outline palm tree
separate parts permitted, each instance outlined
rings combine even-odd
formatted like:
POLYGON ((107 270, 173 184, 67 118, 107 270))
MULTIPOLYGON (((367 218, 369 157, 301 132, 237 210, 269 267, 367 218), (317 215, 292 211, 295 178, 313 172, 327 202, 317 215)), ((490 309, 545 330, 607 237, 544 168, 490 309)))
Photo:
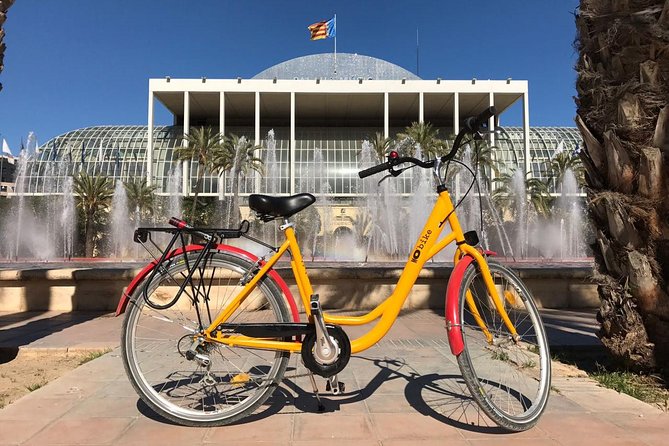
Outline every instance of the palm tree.
POLYGON ((77 207, 83 212, 85 228, 84 230, 85 244, 85 253, 86 257, 92 257, 94 253, 95 235, 95 227, 101 216, 108 211, 113 195, 113 182, 107 177, 97 176, 93 177, 88 175, 85 171, 81 171, 73 180, 74 192, 76 196, 77 207))
POLYGON ((255 156, 255 151, 263 148, 260 146, 256 145, 245 137, 240 137, 234 134, 229 135, 224 138, 222 146, 223 150, 217 151, 212 162, 212 169, 216 171, 230 171, 232 175, 232 190, 233 196, 230 214, 226 223, 229 227, 236 227, 239 223, 240 216, 239 203, 239 184, 241 175, 247 176, 250 171, 263 172, 263 161, 255 156))
POLYGON ((556 186, 561 183, 567 170, 571 170, 576 178, 579 184, 584 184, 584 171, 583 166, 578 155, 572 152, 566 151, 561 151, 554 156, 550 161, 548 170, 555 182, 556 186))
POLYGON ((152 216, 154 212, 155 185, 149 185, 145 179, 143 179, 139 182, 128 182, 124 184, 131 209, 135 209, 140 219, 147 217, 152 216))
POLYGON ((215 172, 216 168, 213 162, 217 155, 222 149, 221 141, 223 139, 221 134, 216 132, 210 127, 199 127, 194 129, 183 138, 187 144, 176 149, 176 158, 183 161, 192 160, 197 161, 196 182, 191 212, 189 218, 192 219, 196 214, 196 209, 198 205, 198 197, 201 187, 205 171, 215 172))
POLYGON ((396 136, 398 140, 406 139, 412 142, 413 152, 409 154, 414 156, 416 145, 420 145, 424 157, 434 158, 435 157, 444 154, 447 148, 446 143, 438 137, 439 130, 433 127, 431 123, 419 122, 413 122, 410 126, 406 127, 404 133, 400 133, 396 136))
POLYGON ((379 162, 385 162, 388 153, 392 142, 392 138, 385 138, 382 133, 376 132, 374 136, 371 141, 372 148, 377 157, 379 162))
MULTIPOLYGON (((518 175, 515 170, 510 173, 505 173, 494 179, 494 183, 499 183, 492 196, 493 203, 503 211, 508 212, 513 215, 520 206, 519 200, 523 194, 523 192, 515 190, 514 183, 514 179, 518 175)), ((550 213, 552 198, 547 184, 537 178, 527 178, 527 174, 524 180, 524 193, 526 202, 531 205, 538 215, 542 217, 548 217, 550 213)))
POLYGON ((666 159, 663 155, 669 148, 669 90, 666 85, 669 62, 665 49, 669 43, 669 8, 664 0, 623 2, 594 0, 581 0, 576 16, 578 60, 577 65, 577 123, 586 145, 580 154, 586 173, 589 213, 596 231, 596 243, 592 244, 597 266, 601 304, 597 318, 602 322, 599 337, 615 356, 631 367, 648 371, 655 369, 669 370, 669 293, 669 243, 667 239, 666 211, 669 207, 669 197, 666 193, 666 159))

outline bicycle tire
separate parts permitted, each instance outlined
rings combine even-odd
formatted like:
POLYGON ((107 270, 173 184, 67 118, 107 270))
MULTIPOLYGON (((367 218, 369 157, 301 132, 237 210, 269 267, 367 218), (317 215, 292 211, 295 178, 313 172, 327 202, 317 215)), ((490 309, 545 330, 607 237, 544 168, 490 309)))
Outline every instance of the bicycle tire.
MULTIPOLYGON (((168 310, 158 311, 147 305, 143 296, 144 284, 140 284, 132 295, 122 329, 121 349, 124 366, 130 381, 140 398, 155 412, 170 421, 187 426, 218 426, 231 423, 250 415, 268 399, 281 382, 287 366, 289 353, 283 352, 230 347, 216 343, 202 344, 197 351, 209 357, 212 365, 209 372, 196 360, 188 360, 183 353, 192 347, 193 334, 202 330, 197 320, 192 301, 193 295, 199 295, 204 319, 202 325, 206 327, 232 297, 241 290, 240 279, 253 268, 253 264, 229 253, 212 252, 206 256, 206 262, 196 272, 179 301, 168 310), (203 301, 205 293, 213 310, 206 313, 203 301)), ((290 313, 280 289, 273 280, 265 276, 227 322, 291 322, 290 313)), ((186 261, 182 255, 170 260, 146 287, 147 293, 151 300, 172 299, 187 273, 186 261)), ((191 267, 197 253, 188 256, 191 267)))
POLYGON ((508 268, 498 263, 489 261, 488 265, 496 287, 501 292, 505 308, 521 340, 514 341, 489 296, 480 271, 476 263, 472 263, 465 272, 459 289, 459 309, 465 350, 456 358, 463 377, 472 396, 486 415, 503 429, 516 432, 527 430, 537 423, 546 406, 550 392, 551 370, 549 347, 540 315, 530 293, 521 280, 508 268), (478 311, 492 337, 492 344, 475 320, 466 298, 466 290, 470 290, 478 311))

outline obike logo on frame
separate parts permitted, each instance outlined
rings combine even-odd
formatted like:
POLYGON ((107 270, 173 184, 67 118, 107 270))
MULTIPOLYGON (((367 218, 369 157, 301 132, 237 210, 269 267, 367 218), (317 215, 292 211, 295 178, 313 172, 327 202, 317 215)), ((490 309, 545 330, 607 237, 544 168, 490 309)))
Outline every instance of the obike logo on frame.
POLYGON ((421 236, 418 242, 418 244, 415 250, 412 255, 411 259, 411 262, 416 263, 420 256, 422 251, 424 248, 427 242, 430 238, 432 233, 432 231, 428 229, 426 233, 421 236))

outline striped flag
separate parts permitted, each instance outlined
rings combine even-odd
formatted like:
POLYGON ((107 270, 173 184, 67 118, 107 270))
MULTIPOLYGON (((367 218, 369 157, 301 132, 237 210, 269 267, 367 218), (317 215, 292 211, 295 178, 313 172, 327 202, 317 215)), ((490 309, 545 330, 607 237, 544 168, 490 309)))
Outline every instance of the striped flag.
POLYGON ((336 21, 334 17, 333 19, 326 21, 321 21, 308 26, 308 30, 310 31, 310 40, 317 40, 335 37, 336 35, 336 21))

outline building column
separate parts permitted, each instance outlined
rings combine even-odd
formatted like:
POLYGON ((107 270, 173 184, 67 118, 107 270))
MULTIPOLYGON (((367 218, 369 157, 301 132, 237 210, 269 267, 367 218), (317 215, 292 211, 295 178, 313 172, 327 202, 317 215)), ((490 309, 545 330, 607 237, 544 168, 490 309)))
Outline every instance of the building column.
MULTIPOLYGON (((221 90, 219 101, 219 133, 221 136, 221 142, 223 142, 223 138, 225 134, 225 93, 221 90)), ((217 183, 219 201, 223 199, 225 191, 224 173, 219 173, 217 183)))
POLYGON ((527 89, 523 94, 523 129, 524 151, 524 164, 523 166, 525 175, 530 172, 529 178, 533 177, 531 173, 530 154, 530 136, 529 113, 529 101, 528 94, 527 89))
POLYGON ((289 189, 290 195, 295 195, 295 181, 296 175, 295 166, 296 144, 296 118, 295 114, 296 108, 296 101, 295 92, 291 92, 290 95, 290 150, 289 189))
POLYGON ((255 136, 254 134, 255 140, 255 145, 260 145, 260 92, 256 90, 255 95, 255 136))
POLYGON ((146 163, 146 180, 148 185, 153 185, 153 171, 152 167, 153 161, 153 138, 154 116, 154 92, 150 90, 148 101, 148 115, 147 138, 146 163))
MULTIPOLYGON (((255 130, 254 135, 255 143, 254 141, 255 146, 259 146, 261 141, 260 132, 261 134, 260 125, 261 124, 260 117, 260 92, 256 90, 255 95, 255 130)), ((255 180, 254 185, 255 193, 260 193, 261 187, 261 176, 259 172, 254 172, 255 180)), ((261 150, 256 150, 254 156, 257 158, 261 158, 261 150)))
POLYGON ((454 94, 453 107, 453 130, 455 136, 459 133, 459 93, 455 92, 454 94))
POLYGON ((384 92, 384 138, 389 138, 389 94, 388 92, 384 92))
POLYGON ((419 92, 419 123, 423 123, 424 121, 424 92, 420 91, 422 92, 419 92))
MULTIPOLYGON (((496 135, 494 132, 495 128, 496 116, 493 116, 489 118, 488 125, 488 130, 490 131, 489 135, 489 139, 491 146, 494 146, 496 142, 496 135)), ((490 91, 489 96, 489 106, 492 107, 495 105, 494 97, 494 93, 490 91)))
MULTIPOLYGON (((183 128, 184 138, 182 142, 182 147, 188 147, 188 142, 186 138, 190 131, 190 116, 189 95, 189 91, 184 91, 184 97, 183 128)), ((182 167, 182 195, 187 196, 191 193, 190 186, 190 160, 184 160, 182 167)))
POLYGON ((221 135, 225 135, 225 94, 222 90, 220 93, 219 106, 219 132, 221 135))
MULTIPOLYGON (((459 109, 459 93, 455 91, 453 99, 453 132, 456 137, 459 132, 459 122, 460 118, 459 109)), ((460 200, 460 193, 461 195, 459 177, 460 173, 456 173, 455 188, 454 192, 456 200, 460 200)))
MULTIPOLYGON (((497 118, 496 116, 491 116, 488 121, 489 141, 490 146, 494 147, 496 143, 495 123, 497 118)), ((494 183, 495 177, 495 171, 492 169, 490 169, 489 176, 490 182, 487 186, 491 191, 494 183)), ((492 107, 495 105, 494 97, 494 93, 491 91, 489 94, 489 106, 492 107)))

